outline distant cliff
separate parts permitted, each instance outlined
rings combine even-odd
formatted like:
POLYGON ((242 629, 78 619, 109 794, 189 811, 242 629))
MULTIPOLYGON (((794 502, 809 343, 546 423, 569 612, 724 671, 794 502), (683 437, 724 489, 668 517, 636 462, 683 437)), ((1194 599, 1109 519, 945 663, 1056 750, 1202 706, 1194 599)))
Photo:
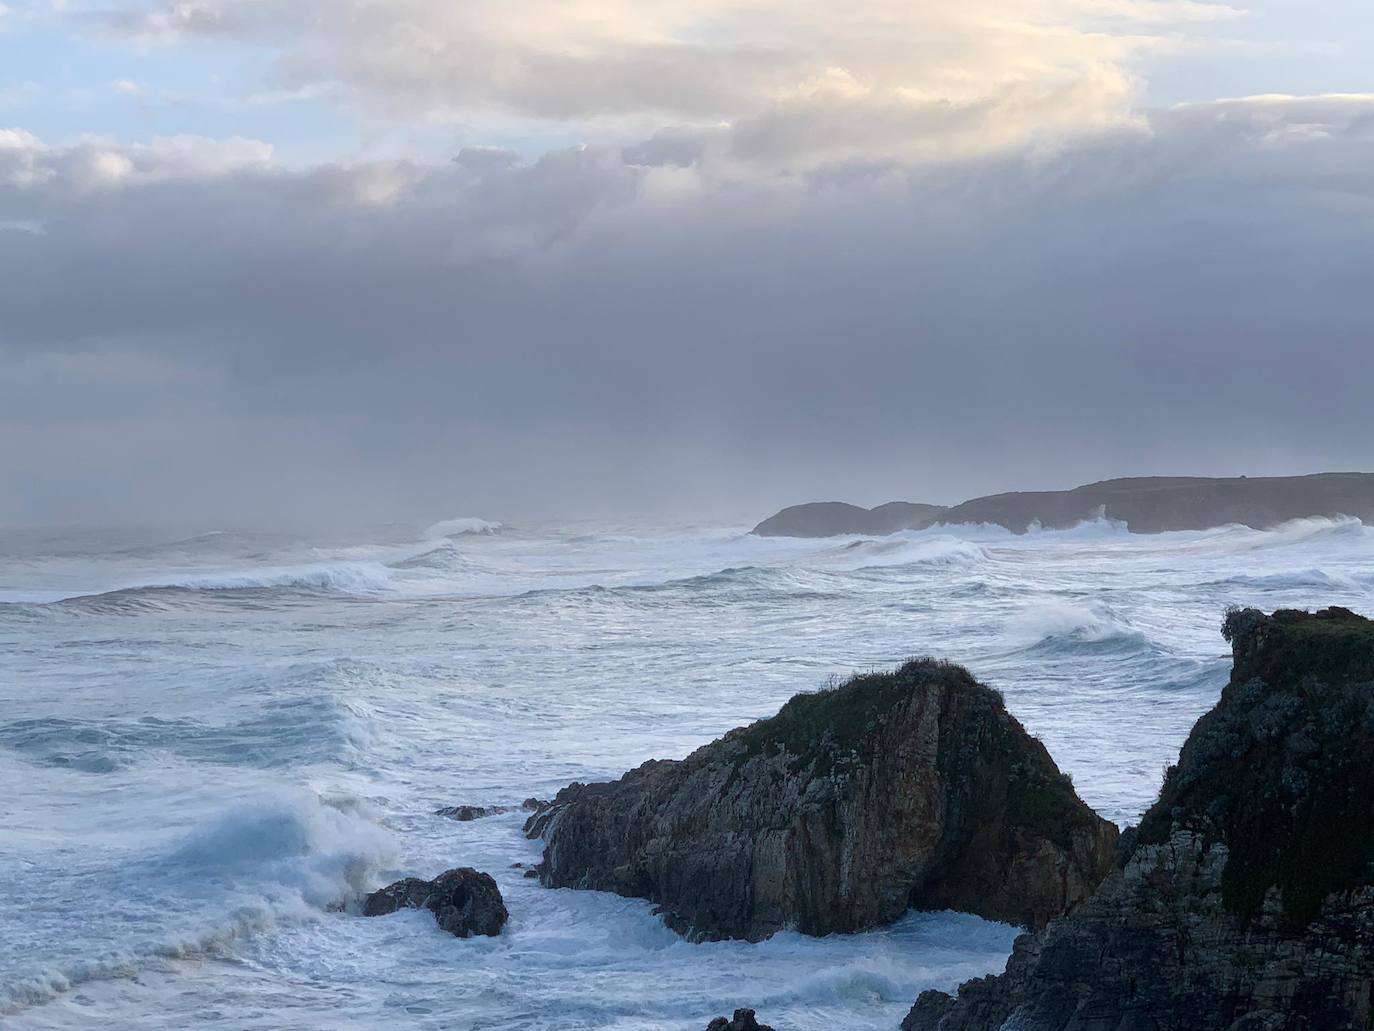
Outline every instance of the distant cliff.
MULTIPOLYGON (((1203 529, 1235 523, 1263 530, 1295 518, 1350 516, 1374 523, 1374 473, 1323 473, 1305 476, 1245 478, 1151 477, 1108 480, 1063 491, 1005 493, 972 499, 936 513, 924 524, 996 524, 1019 534, 1035 524, 1047 528, 1065 528, 1100 516, 1124 522, 1130 531, 1140 533, 1203 529)), ((883 524, 871 517, 891 505, 868 511, 851 506, 828 504, 794 506, 759 524, 753 532, 761 535, 824 536, 847 533, 882 534, 923 527, 883 524)), ((933 510, 935 506, 912 506, 933 510)))
POLYGON ((902 530, 923 529, 937 521, 945 510, 943 506, 903 502, 892 502, 869 509, 840 502, 819 502, 793 506, 785 509, 756 526, 752 532, 761 536, 819 537, 847 534, 886 535, 902 530))
POLYGON ((1245 611, 1230 613, 1223 628, 1235 655, 1232 676, 1216 707, 1197 723, 1142 825, 1122 838, 1121 867, 1069 916, 1018 940, 1004 974, 967 982, 954 998, 940 992, 924 992, 902 1026, 908 1031, 1088 1031, 1370 1031, 1374 1018, 1374 622, 1333 607, 1317 613, 1245 611))
POLYGON ((858 931, 898 919, 911 908, 954 909, 1027 926, 1041 926, 1091 892, 1110 868, 1118 830, 1080 801, 1045 749, 1006 710, 999 695, 958 667, 923 659, 891 673, 860 676, 831 691, 795 696, 774 717, 734 730, 681 761, 651 761, 611 783, 570 785, 527 823, 527 833, 547 840, 539 876, 543 885, 606 890, 657 902, 670 926, 693 939, 743 938, 757 941, 787 926, 812 935, 858 931))

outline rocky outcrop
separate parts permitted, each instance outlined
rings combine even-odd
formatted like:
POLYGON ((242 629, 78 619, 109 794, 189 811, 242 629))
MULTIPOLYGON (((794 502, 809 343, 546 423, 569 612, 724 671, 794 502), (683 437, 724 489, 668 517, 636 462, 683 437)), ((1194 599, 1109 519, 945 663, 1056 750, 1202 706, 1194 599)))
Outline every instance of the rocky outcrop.
POLYGON ((771 1026, 758 1024, 754 1009, 741 1008, 735 1010, 732 1018, 718 1017, 713 1019, 708 1025, 706 1031, 775 1031, 771 1026))
POLYGON ((1121 868, 1069 916, 1017 941, 1005 974, 965 983, 956 998, 937 992, 923 993, 902 1026, 909 1031, 994 1031, 1005 1024, 1023 1031, 1318 1031, 1374 1028, 1374 624, 1341 608, 1316 613, 1239 611, 1229 614, 1223 629, 1233 648, 1233 674, 1216 707, 1199 721, 1167 776, 1158 801, 1123 842, 1121 868))
MULTIPOLYGON (((993 524, 1021 534, 1034 524, 1046 528, 1066 528, 1100 516, 1125 523, 1130 532, 1144 533, 1204 529, 1236 523, 1263 530, 1297 518, 1348 516, 1374 522, 1374 473, 1324 473, 1305 476, 1212 478, 1196 477, 1144 477, 1107 480, 1061 491, 1003 493, 972 499, 939 512, 922 524, 993 524)), ((753 532, 767 535, 826 536, 851 533, 884 534, 922 526, 878 525, 865 510, 837 503, 794 506, 761 523, 753 532)))
MULTIPOLYGON (((434 815, 442 816, 460 822, 466 822, 516 811, 517 807, 502 805, 481 806, 468 804, 460 804, 434 810, 434 815)), ((529 812, 535 812, 549 803, 533 798, 528 798, 517 808, 529 812)))
POLYGON ((479 806, 463 804, 439 809, 435 811, 435 815, 442 816, 460 822, 467 822, 513 811, 511 806, 479 806))
POLYGON ((761 536, 821 537, 849 534, 885 535, 904 530, 924 529, 937 521, 945 510, 943 506, 903 502, 892 502, 869 509, 840 502, 820 502, 791 506, 758 524, 751 533, 761 536))
POLYGON ((669 925, 692 939, 762 939, 789 925, 811 935, 858 931, 895 920, 911 908, 954 909, 1033 927, 1061 914, 1090 892, 1110 868, 1117 829, 1085 807, 1042 746, 1006 710, 999 695, 956 666, 921 659, 889 674, 862 675, 831 691, 793 697, 776 716, 733 731, 680 761, 651 761, 614 782, 570 786, 527 822, 527 833, 547 839, 539 875, 543 885, 607 890, 656 902, 669 925))
POLYGON ((430 881, 414 878, 405 878, 368 895, 365 899, 362 910, 364 916, 381 916, 393 913, 400 909, 428 909, 433 913, 440 928, 462 938, 478 935, 498 936, 509 916, 496 883, 489 875, 470 868, 459 868, 449 870, 430 881))

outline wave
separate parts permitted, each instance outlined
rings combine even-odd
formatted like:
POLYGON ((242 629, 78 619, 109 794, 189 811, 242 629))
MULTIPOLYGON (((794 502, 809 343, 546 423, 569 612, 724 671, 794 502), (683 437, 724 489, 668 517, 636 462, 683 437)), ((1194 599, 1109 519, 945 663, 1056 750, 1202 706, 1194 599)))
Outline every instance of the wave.
MULTIPOLYGON (((91 982, 127 977, 171 961, 223 955, 235 941, 283 923, 322 919, 374 884, 378 874, 396 862, 395 844, 366 804, 353 797, 324 797, 301 791, 263 797, 232 810, 183 838, 165 855, 122 871, 121 883, 100 906, 100 917, 117 919, 121 903, 131 904, 130 932, 147 925, 150 911, 166 917, 169 900, 192 899, 205 905, 201 914, 187 914, 147 940, 29 971, 0 988, 0 1015, 12 1015, 91 982)), ((122 932, 112 940, 128 940, 122 932)))
POLYGON ((460 517, 437 522, 428 527, 424 534, 426 538, 448 537, 477 534, 486 535, 497 533, 503 528, 503 524, 474 517, 460 517))
POLYGON ((895 536, 890 538, 852 542, 836 564, 856 572, 868 570, 926 565, 935 566, 958 566, 979 564, 989 558, 988 550, 974 541, 948 536, 924 537, 895 536))
POLYGON ((1263 574, 1242 574, 1209 582, 1206 586, 1225 587, 1241 587, 1267 591, 1277 590, 1319 589, 1326 590, 1345 590, 1358 589, 1359 585, 1353 580, 1328 573, 1318 568, 1305 569, 1263 574))
POLYGON ((1146 634, 1102 608, 1056 599, 1047 599, 1028 605, 1009 622, 1006 633, 1016 651, 1041 653, 1048 652, 1098 653, 1105 652, 1136 651, 1154 646, 1146 634))
POLYGON ((202 591, 248 590, 284 587, 336 591, 348 593, 373 593, 386 590, 392 586, 393 576, 390 567, 378 562, 343 562, 308 566, 269 568, 238 573, 230 572, 191 577, 161 584, 144 585, 151 587, 169 587, 202 591))
POLYGON ((315 565, 272 567, 237 572, 229 571, 177 577, 126 586, 100 592, 76 594, 44 602, 8 602, 3 605, 27 609, 77 609, 113 613, 142 609, 166 607, 188 594, 256 591, 282 589, 374 595, 390 591, 395 583, 393 568, 378 562, 342 562, 315 565))
POLYGON ((1286 547, 1330 540, 1339 543, 1374 537, 1374 527, 1368 526, 1358 518, 1341 516, 1337 517, 1308 517, 1291 520, 1268 529, 1260 530, 1238 524, 1234 524, 1205 531, 1191 531, 1160 536, 1185 536, 1193 542, 1198 549, 1219 550, 1233 553, 1286 547))
MULTIPOLYGON (((335 760, 350 752, 370 747, 376 741, 370 712, 363 705, 327 694, 269 700, 252 718, 218 725, 183 717, 171 719, 149 716, 133 719, 65 717, 29 718, 0 723, 0 745, 35 765, 96 774, 111 773, 169 755, 191 762, 269 768, 335 760)), ((307 666, 292 675, 304 681, 332 680, 351 672, 352 664, 333 662, 307 666)))

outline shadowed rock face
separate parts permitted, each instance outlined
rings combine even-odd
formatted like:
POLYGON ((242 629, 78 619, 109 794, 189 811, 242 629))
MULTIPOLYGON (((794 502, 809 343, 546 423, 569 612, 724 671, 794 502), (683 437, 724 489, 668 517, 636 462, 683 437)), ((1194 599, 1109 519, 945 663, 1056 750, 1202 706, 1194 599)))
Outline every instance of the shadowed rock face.
POLYGON ((1066 528, 1101 516, 1124 522, 1132 533, 1204 529, 1236 523, 1263 530, 1296 518, 1350 516, 1374 522, 1374 473, 1324 473, 1306 476, 1254 478, 1149 477, 1108 480, 1063 491, 1005 493, 977 498, 934 513, 921 525, 901 525, 872 518, 888 506, 870 511, 838 503, 793 506, 762 522, 753 532, 764 535, 825 536, 850 533, 883 534, 934 524, 993 524, 1020 534, 1036 523, 1045 528, 1066 528))
POLYGON ((943 506, 903 502, 892 502, 870 509, 839 502, 817 502, 788 507, 757 525, 751 533, 762 536, 823 537, 847 534, 886 535, 902 530, 923 529, 933 524, 945 510, 943 506))
POLYGON ((498 936, 509 916, 495 881, 488 875, 470 868, 457 868, 445 872, 431 881, 415 878, 405 878, 368 895, 364 901, 363 916, 384 916, 406 908, 423 908, 431 911, 442 929, 464 939, 475 935, 498 936))
POLYGON ((1062 913, 1093 889, 1110 867, 1117 831, 1085 806, 1045 751, 1004 708, 1000 696, 957 667, 923 659, 890 674, 863 675, 832 691, 793 697, 775 717, 735 730, 680 761, 651 761, 611 783, 569 786, 527 823, 527 833, 547 839, 540 876, 544 885, 606 890, 659 903, 669 926, 694 939, 762 939, 789 925, 811 935, 859 931, 897 919, 911 908, 954 909, 1034 927, 1062 913))
POLYGON ((902 1026, 910 1031, 994 1031, 1014 1016, 1019 1031, 1281 1031, 1369 1030, 1374 986, 1374 624, 1341 608, 1314 613, 1242 611, 1229 614, 1223 629, 1235 654, 1232 677, 1217 706, 1199 721, 1166 778, 1159 800, 1123 842, 1123 866, 1068 917, 1018 941, 1005 973, 962 985, 957 1000, 937 991, 923 994, 902 1026))

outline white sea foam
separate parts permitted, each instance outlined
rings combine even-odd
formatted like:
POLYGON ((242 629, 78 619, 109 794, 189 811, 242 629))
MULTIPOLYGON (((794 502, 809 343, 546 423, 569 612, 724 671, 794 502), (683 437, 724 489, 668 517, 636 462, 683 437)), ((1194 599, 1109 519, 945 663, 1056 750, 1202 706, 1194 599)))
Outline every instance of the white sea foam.
POLYGON ((473 517, 460 517, 433 523, 425 532, 425 536, 430 538, 480 534, 484 535, 496 533, 502 529, 502 524, 473 517))
POLYGON ((744 1004, 791 1031, 894 1028, 917 993, 1000 968, 1015 932, 965 915, 915 915, 884 931, 816 940, 785 933, 765 943, 687 944, 666 930, 648 903, 598 893, 544 890, 510 865, 538 859, 517 812, 464 824, 432 815, 441 805, 507 803, 620 773, 652 757, 675 757, 836 677, 928 653, 966 663, 1047 746, 1087 800, 1113 819, 1131 821, 1150 800, 1193 721, 1214 702, 1230 663, 1216 627, 1227 604, 1374 607, 1370 529, 1352 520, 1304 520, 1268 533, 1241 528, 1141 536, 1104 522, 1017 535, 998 527, 938 527, 881 538, 806 540, 749 537, 742 527, 489 532, 464 526, 338 541, 227 534, 148 547, 74 539, 20 559, 0 535, 0 582, 11 599, 87 596, 58 606, 0 604, 0 780, 11 782, 0 845, 0 991, 9 1001, 6 1028, 269 1027, 700 1030, 709 1018, 744 1004), (500 883, 512 920, 500 939, 459 942, 419 912, 372 920, 330 906, 401 875, 430 876, 458 864, 488 870, 500 883))

